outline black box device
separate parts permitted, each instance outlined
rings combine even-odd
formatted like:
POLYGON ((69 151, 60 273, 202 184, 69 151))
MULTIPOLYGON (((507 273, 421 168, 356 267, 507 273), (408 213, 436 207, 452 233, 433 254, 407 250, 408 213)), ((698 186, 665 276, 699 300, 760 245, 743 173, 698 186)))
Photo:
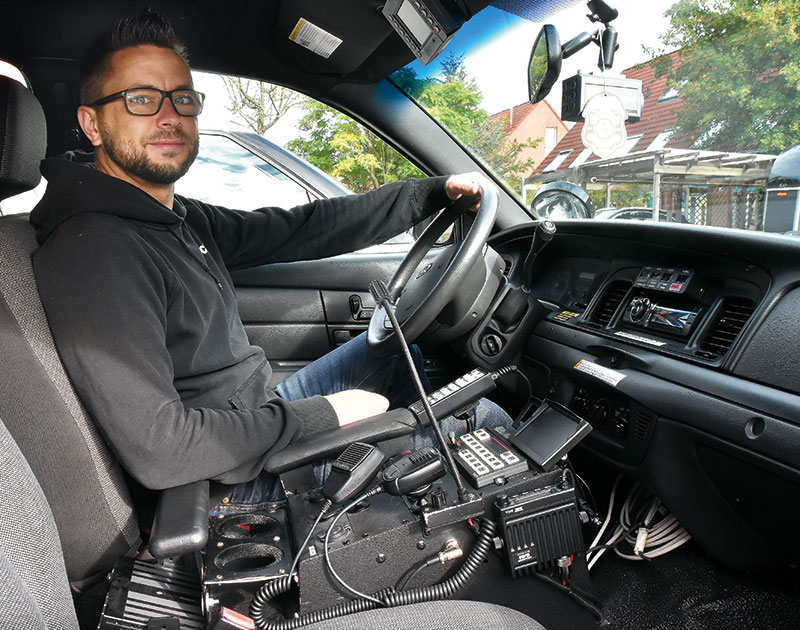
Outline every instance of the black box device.
POLYGON ((589 433, 592 429, 590 424, 559 403, 545 399, 528 418, 524 419, 520 427, 509 436, 509 442, 533 461, 537 466, 546 471, 552 469, 558 461, 589 433))

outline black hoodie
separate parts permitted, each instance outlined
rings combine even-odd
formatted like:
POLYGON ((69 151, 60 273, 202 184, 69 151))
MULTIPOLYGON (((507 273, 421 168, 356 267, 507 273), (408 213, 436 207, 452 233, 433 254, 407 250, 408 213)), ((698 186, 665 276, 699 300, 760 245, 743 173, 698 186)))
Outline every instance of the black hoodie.
POLYGON ((63 160, 44 160, 41 171, 49 183, 44 196, 29 216, 41 246, 32 257, 40 295, 60 354, 76 390, 124 467, 145 487, 158 489, 207 478, 231 484, 254 478, 263 467, 265 458, 297 437, 337 425, 334 409, 321 395, 294 402, 282 401, 267 386, 272 371, 262 349, 249 344, 239 317, 233 285, 228 271, 262 264, 327 257, 385 241, 440 208, 447 201, 443 177, 399 182, 362 195, 318 201, 292 209, 266 208, 251 212, 235 211, 176 196, 173 211, 136 187, 88 167, 63 160))

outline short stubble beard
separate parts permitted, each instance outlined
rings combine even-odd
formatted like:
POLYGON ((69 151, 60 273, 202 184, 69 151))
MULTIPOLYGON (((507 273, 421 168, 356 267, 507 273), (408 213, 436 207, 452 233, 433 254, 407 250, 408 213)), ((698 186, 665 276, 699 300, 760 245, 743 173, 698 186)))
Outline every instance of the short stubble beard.
POLYGON ((101 124, 101 134, 103 138, 103 148, 110 159, 128 173, 150 183, 158 185, 166 185, 173 184, 187 172, 197 156, 199 149, 199 136, 195 137, 190 153, 185 160, 176 166, 156 163, 147 156, 146 149, 147 143, 169 140, 179 140, 188 143, 189 139, 188 135, 180 129, 159 134, 147 139, 144 145, 138 146, 131 140, 117 142, 115 135, 101 124))

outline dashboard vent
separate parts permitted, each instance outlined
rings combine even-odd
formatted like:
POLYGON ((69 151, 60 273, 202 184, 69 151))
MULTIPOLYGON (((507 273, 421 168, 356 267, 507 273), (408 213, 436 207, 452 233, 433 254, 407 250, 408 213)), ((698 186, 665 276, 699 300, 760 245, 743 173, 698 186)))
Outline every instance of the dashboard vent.
POLYGON ((635 438, 641 441, 646 441, 650 433, 651 428, 655 421, 655 416, 652 412, 641 410, 639 410, 634 429, 635 438))
POLYGON ((754 301, 744 298, 732 298, 725 298, 715 317, 710 330, 705 336, 700 344, 702 349, 717 356, 723 355, 727 352, 742 329, 755 308, 754 301))
POLYGON ((605 327, 609 323, 628 291, 631 285, 629 281, 618 280, 611 283, 606 289, 602 297, 595 308, 590 319, 592 325, 599 328, 605 327))

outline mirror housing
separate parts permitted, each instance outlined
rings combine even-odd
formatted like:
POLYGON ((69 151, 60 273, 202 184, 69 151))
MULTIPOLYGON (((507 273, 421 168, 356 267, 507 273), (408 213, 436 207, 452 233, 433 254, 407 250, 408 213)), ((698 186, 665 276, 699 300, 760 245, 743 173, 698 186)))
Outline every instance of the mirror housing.
POLYGON ((587 192, 575 184, 568 182, 551 182, 542 186, 535 196, 531 204, 531 209, 537 218, 554 220, 569 219, 593 219, 595 207, 587 192))
POLYGON ((549 93, 559 76, 561 68, 562 54, 559 36, 555 26, 545 23, 537 37, 531 52, 528 74, 529 101, 533 104, 543 100, 549 93))

